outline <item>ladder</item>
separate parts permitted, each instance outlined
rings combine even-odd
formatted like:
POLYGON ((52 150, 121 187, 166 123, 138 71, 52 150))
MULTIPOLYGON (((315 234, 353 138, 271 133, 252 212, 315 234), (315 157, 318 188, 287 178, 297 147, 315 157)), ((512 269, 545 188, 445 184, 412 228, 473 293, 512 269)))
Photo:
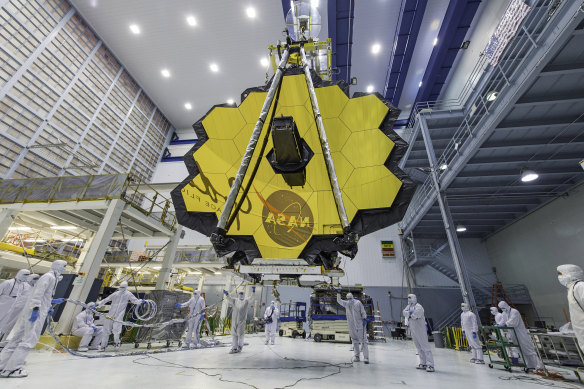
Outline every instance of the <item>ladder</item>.
POLYGON ((379 303, 377 303, 377 309, 374 313, 373 330, 373 338, 372 340, 376 342, 382 342, 380 341, 386 342, 386 336, 382 318, 379 307, 379 303))

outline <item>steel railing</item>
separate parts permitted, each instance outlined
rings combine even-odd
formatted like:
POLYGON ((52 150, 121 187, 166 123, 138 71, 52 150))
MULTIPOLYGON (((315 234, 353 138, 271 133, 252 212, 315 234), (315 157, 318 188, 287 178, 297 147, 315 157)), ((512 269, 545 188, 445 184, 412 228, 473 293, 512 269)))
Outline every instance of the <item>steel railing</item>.
MULTIPOLYGON (((438 159, 437 166, 441 166, 440 173, 442 177, 460 154, 461 150, 468 146, 475 130, 480 124, 482 118, 490 113, 489 109, 495 100, 487 101, 487 96, 492 92, 497 92, 500 97, 515 80, 519 72, 523 70, 521 65, 524 59, 528 58, 545 36, 546 30, 555 27, 551 22, 557 9, 553 3, 547 0, 534 0, 532 4, 532 8, 527 15, 514 38, 509 41, 498 64, 494 67, 488 63, 488 57, 483 54, 477 63, 467 83, 458 99, 441 101, 417 103, 408 124, 408 128, 413 128, 420 115, 429 110, 450 110, 460 104, 457 108, 466 111, 462 122, 438 159)), ((432 196, 436 196, 430 174, 423 184, 419 186, 400 225, 402 229, 409 225, 432 196)), ((409 143, 416 140, 409 138, 409 143)))

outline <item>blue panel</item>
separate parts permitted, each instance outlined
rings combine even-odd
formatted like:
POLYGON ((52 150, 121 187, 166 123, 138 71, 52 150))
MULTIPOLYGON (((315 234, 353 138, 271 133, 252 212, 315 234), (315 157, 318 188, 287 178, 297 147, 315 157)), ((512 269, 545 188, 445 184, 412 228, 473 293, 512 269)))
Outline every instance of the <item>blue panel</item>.
POLYGON ((197 139, 186 139, 184 140, 174 140, 170 142, 170 145, 176 145, 189 144, 193 144, 197 143, 197 139))
POLYGON ((427 2, 427 0, 402 0, 401 14, 396 29, 395 36, 394 47, 388 68, 383 95, 388 99, 396 106, 398 105, 403 89, 405 81, 412 57, 421 25, 427 2))
POLYGON ((439 96, 469 28, 480 4, 482 0, 451 0, 447 10, 438 35, 438 43, 434 48, 428 63, 422 82, 422 86, 419 90, 414 102, 427 101, 433 101, 437 100, 439 96))
POLYGON ((161 162, 173 162, 184 161, 183 157, 182 156, 180 157, 163 157, 161 160, 161 162))
POLYGON ((287 14, 289 11, 291 7, 291 5, 290 0, 282 0, 282 5, 284 17, 285 20, 287 14))
POLYGON ((332 67, 337 69, 338 73, 333 73, 333 80, 344 80, 350 83, 350 73, 352 49, 353 26, 355 2, 354 0, 328 0, 328 21, 329 37, 332 41, 332 48, 333 52, 332 61, 332 67))

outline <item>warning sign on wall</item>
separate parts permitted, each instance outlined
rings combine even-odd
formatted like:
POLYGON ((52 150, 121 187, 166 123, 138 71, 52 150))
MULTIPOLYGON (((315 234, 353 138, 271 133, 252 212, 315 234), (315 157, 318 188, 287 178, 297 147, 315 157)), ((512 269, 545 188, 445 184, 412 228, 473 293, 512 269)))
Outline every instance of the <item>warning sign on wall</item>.
POLYGON ((382 253, 382 258, 395 258, 395 251, 393 241, 381 241, 382 253))

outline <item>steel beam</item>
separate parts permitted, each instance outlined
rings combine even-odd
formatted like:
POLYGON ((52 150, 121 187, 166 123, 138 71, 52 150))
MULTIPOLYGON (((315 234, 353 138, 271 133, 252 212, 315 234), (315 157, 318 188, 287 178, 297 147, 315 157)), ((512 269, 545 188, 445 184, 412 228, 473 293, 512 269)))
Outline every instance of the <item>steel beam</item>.
POLYGON ((168 244, 165 249, 160 271, 157 279, 156 286, 156 290, 165 290, 172 271, 173 264, 176 254, 178 245, 180 240, 183 233, 182 226, 178 226, 174 234, 170 238, 168 244))

